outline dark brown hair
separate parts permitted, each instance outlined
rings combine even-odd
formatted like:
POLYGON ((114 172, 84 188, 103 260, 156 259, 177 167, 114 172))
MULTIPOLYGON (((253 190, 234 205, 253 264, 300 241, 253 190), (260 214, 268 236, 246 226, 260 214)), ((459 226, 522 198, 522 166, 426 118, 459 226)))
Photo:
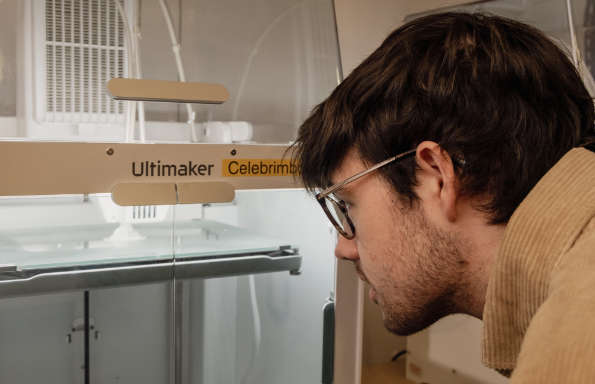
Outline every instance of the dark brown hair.
MULTIPOLYGON (((330 185, 330 175, 335 171, 350 148, 356 148, 365 163, 374 164, 398 153, 414 148, 424 140, 436 141, 453 157, 464 159, 464 164, 456 169, 461 181, 461 193, 470 196, 486 196, 489 200, 479 208, 488 213, 492 223, 504 223, 541 177, 569 150, 595 135, 593 129, 594 109, 593 102, 573 65, 566 56, 550 39, 533 27, 503 18, 479 14, 442 13, 416 19, 397 29, 318 106, 300 128, 294 150, 294 158, 300 165, 301 176, 306 187, 312 190, 330 185)), ((386 166, 380 170, 401 197, 412 202, 418 199, 414 192, 416 166, 414 158, 386 166)))

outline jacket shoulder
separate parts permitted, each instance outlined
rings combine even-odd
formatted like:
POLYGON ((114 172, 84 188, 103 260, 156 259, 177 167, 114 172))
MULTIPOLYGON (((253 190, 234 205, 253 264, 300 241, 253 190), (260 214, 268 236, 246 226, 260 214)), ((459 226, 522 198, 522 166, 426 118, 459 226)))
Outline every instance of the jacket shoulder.
POLYGON ((549 294, 532 319, 523 340, 516 368, 513 373, 510 383, 595 383, 595 308, 595 218, 588 225, 572 247, 565 255, 552 274, 549 286, 549 294))

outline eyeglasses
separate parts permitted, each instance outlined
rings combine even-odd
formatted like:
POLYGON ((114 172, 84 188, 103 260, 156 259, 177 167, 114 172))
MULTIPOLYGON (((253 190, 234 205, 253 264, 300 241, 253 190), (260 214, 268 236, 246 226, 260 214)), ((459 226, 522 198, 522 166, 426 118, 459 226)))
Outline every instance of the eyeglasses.
POLYGON ((392 162, 413 156, 416 152, 416 148, 389 158, 369 168, 323 190, 315 196, 330 221, 341 235, 348 239, 354 238, 355 234, 355 228, 351 219, 348 214, 347 206, 345 202, 334 195, 334 193, 348 184, 359 179, 392 162))

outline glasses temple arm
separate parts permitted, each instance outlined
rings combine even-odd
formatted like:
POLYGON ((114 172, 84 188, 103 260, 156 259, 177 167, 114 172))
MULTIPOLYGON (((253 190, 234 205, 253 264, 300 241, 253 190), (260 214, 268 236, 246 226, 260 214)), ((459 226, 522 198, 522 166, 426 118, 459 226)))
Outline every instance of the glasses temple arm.
POLYGON ((415 153, 417 149, 413 149, 406 152, 397 155, 387 159, 383 161, 360 173, 354 175, 346 179, 339 183, 329 187, 318 194, 316 198, 321 198, 325 197, 331 193, 347 184, 356 180, 390 163, 407 156, 415 153))

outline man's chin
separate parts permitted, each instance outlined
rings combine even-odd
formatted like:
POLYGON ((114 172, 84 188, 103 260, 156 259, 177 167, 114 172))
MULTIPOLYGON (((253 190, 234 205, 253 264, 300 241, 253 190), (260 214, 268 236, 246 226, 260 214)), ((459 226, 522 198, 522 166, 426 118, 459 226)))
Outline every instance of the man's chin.
POLYGON ((441 318, 442 316, 437 315, 433 316, 429 314, 413 314, 411 313, 407 315, 403 313, 387 315, 384 309, 381 307, 383 322, 386 329, 392 333, 401 336, 409 336, 425 329, 433 324, 441 318))
POLYGON ((423 325, 411 323, 406 323, 408 324, 402 323, 400 324, 390 320, 384 319, 384 325, 387 330, 392 333, 399 336, 409 336, 421 331, 428 327, 430 325, 423 325))

